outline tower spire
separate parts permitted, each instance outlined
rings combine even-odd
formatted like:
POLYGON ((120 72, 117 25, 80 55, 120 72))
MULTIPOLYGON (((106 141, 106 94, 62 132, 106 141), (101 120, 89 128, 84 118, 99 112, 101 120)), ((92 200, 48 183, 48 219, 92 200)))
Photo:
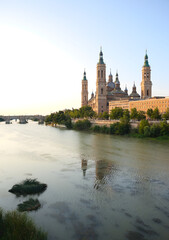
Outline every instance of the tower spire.
POLYGON ((100 47, 99 60, 99 64, 104 64, 103 57, 102 47, 100 47))
POLYGON ((87 80, 86 77, 86 70, 84 68, 84 73, 83 80, 87 80))
POLYGON ((144 59, 144 67, 150 67, 149 64, 148 60, 147 49, 146 50, 146 51, 144 59))

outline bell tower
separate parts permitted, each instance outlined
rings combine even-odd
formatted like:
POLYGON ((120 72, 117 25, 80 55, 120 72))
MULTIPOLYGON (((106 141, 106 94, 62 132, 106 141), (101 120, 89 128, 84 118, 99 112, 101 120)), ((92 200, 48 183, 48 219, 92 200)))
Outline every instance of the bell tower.
POLYGON ((99 60, 98 64, 97 65, 97 71, 96 76, 97 74, 96 85, 96 110, 97 114, 102 113, 106 111, 107 111, 107 105, 106 88, 106 66, 103 60, 103 56, 102 49, 100 49, 99 60))
POLYGON ((146 52, 144 64, 142 68, 142 75, 141 90, 141 99, 145 99, 153 97, 152 96, 152 86, 151 77, 151 73, 150 64, 149 66, 147 51, 146 52))
POLYGON ((81 107, 88 105, 88 81, 86 77, 86 72, 84 69, 84 75, 82 81, 82 85, 81 100, 81 107))

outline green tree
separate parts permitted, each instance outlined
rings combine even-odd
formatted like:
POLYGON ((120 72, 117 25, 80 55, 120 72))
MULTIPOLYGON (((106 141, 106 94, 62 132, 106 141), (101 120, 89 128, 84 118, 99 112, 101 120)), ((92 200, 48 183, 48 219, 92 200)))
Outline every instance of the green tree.
POLYGON ((123 118, 129 121, 130 121, 130 113, 128 109, 125 109, 123 113, 123 118))
POLYGON ((152 119, 156 120, 160 120, 161 118, 161 114, 160 116, 159 109, 157 108, 155 108, 152 114, 152 119))
POLYGON ((103 119, 103 113, 99 113, 98 115, 98 119, 103 119))
POLYGON ((111 110, 110 117, 112 119, 121 119, 119 118, 123 117, 123 111, 125 111, 121 108, 116 107, 116 108, 111 110))
POLYGON ((144 119, 146 119, 145 112, 143 111, 138 111, 137 116, 137 120, 140 121, 144 119))
POLYGON ((133 119, 137 119, 138 116, 138 112, 136 108, 132 108, 131 111, 130 118, 133 119))
POLYGON ((81 118, 88 117, 93 118, 96 114, 93 110, 91 106, 84 106, 79 109, 80 115, 81 118))
POLYGON ((102 115, 104 120, 108 120, 109 119, 109 115, 108 112, 105 111, 105 113, 104 111, 102 115))
POLYGON ((163 118, 167 120, 169 119, 169 109, 168 107, 166 111, 162 116, 163 118))
POLYGON ((152 119, 153 109, 148 109, 147 112, 147 116, 151 119, 152 119))
POLYGON ((48 124, 50 123, 61 124, 65 125, 67 128, 71 128, 72 126, 71 119, 69 115, 64 113, 63 111, 58 111, 60 112, 52 113, 45 118, 45 122, 48 124))

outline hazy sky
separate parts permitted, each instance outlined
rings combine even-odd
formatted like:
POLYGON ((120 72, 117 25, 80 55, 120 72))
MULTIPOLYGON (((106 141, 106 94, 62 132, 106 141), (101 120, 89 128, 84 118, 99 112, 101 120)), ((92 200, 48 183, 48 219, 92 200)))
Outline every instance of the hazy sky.
POLYGON ((60 109, 80 107, 81 101, 81 82, 83 75, 84 68, 86 69, 89 88, 89 98, 92 90, 95 92, 96 78, 96 65, 98 61, 100 46, 102 47, 108 75, 111 67, 113 76, 118 71, 122 89, 124 89, 126 83, 130 94, 134 80, 137 86, 137 90, 140 94, 141 70, 144 60, 145 50, 147 49, 152 72, 153 92, 154 96, 160 95, 169 96, 169 0, 79 0, 4 0, 0 0, 0 115, 11 114, 47 114, 60 109))

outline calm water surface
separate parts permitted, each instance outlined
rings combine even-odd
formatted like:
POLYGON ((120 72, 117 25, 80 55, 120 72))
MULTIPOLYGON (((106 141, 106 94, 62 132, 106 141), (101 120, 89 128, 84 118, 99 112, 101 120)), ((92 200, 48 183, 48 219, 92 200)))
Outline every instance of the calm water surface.
POLYGON ((0 206, 6 210, 12 210, 16 209, 18 204, 30 197, 16 197, 8 191, 13 185, 27 178, 36 178, 40 181, 48 184, 48 189, 37 197, 43 206, 38 211, 29 213, 36 223, 46 231, 48 232, 48 239, 68 240, 121 240, 125 239, 136 240, 169 240, 169 143, 163 142, 160 143, 148 140, 134 139, 97 134, 92 134, 43 126, 33 123, 22 125, 14 123, 10 125, 0 124, 0 206))

